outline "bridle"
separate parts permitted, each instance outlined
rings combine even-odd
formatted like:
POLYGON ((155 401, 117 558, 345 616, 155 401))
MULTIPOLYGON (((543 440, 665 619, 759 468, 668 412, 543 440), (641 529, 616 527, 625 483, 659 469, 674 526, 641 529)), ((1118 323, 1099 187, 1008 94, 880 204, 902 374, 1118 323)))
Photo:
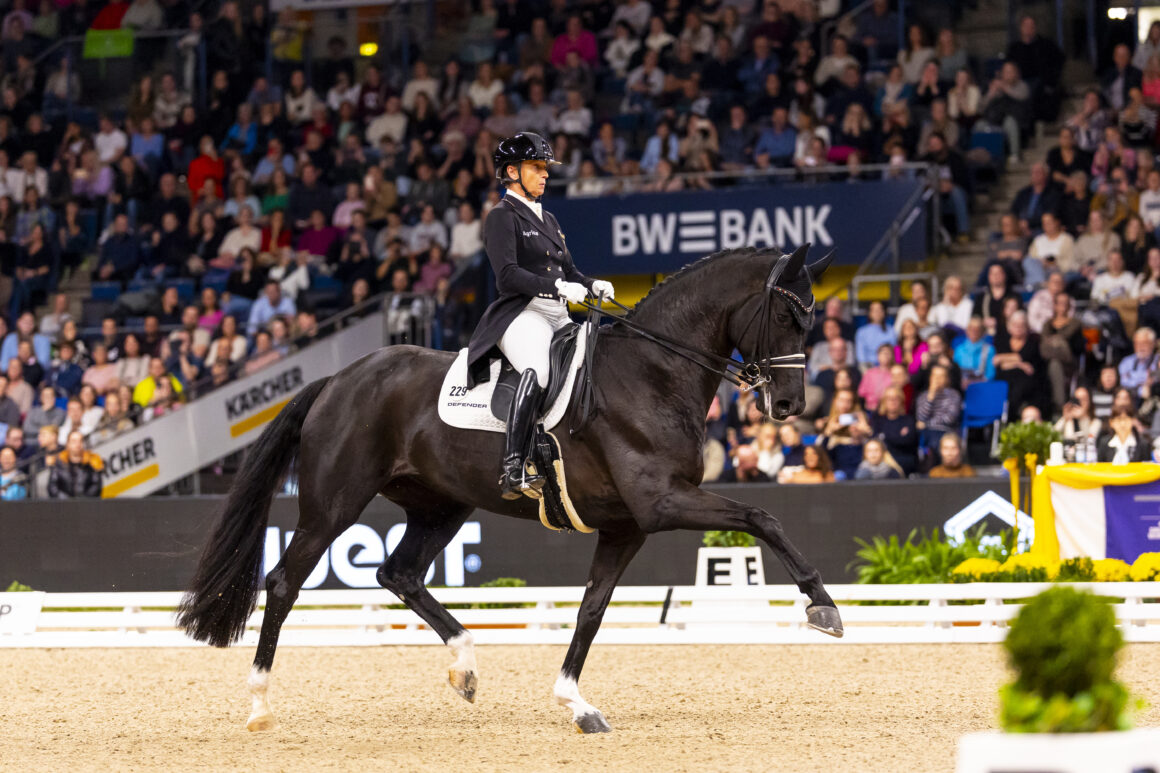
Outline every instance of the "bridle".
MULTIPOLYGON (((772 355, 772 331, 773 299, 775 294, 779 294, 787 300, 794 317, 803 330, 808 331, 812 328, 815 305, 812 295, 808 306, 796 295, 778 285, 792 256, 788 254, 781 256, 775 263, 767 277, 759 305, 743 330, 738 342, 745 340, 755 320, 760 323, 754 360, 743 364, 743 370, 747 378, 750 389, 764 388, 772 379, 772 369, 806 369, 806 356, 802 353, 787 355, 772 355)), ((767 407, 769 402, 768 390, 764 390, 767 407)))
MULTIPOLYGON (((812 296, 808 307, 800 298, 778 285, 792 256, 787 254, 780 257, 773 266, 765 282, 765 291, 757 308, 747 323, 738 341, 744 340, 755 322, 761 322, 753 359, 742 362, 691 347, 666 335, 649 330, 629 319, 611 314, 600 306, 586 301, 578 304, 589 310, 590 330, 596 330, 601 316, 611 317, 630 331, 719 376, 743 391, 762 390, 768 415, 771 411, 771 400, 767 387, 771 382, 774 370, 781 369, 805 370, 807 357, 801 353, 773 356, 772 323, 774 293, 787 299, 797 322, 807 331, 812 327, 815 303, 812 296)), ((609 303, 627 312, 629 308, 614 299, 607 299, 609 303)), ((591 357, 594 341, 589 341, 585 358, 591 357)))

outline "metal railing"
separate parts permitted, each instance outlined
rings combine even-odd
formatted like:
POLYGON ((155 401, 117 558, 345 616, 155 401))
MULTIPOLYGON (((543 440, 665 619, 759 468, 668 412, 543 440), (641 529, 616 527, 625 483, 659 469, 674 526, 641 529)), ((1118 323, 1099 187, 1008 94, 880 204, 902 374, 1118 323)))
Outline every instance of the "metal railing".
MULTIPOLYGON (((358 16, 358 27, 376 26, 378 30, 374 40, 377 50, 369 60, 379 65, 389 83, 392 71, 409 77, 410 70, 423 41, 434 40, 436 24, 434 2, 430 0, 393 0, 384 4, 384 13, 371 17, 358 16)), ((267 46, 264 73, 275 82, 282 80, 278 76, 292 69, 302 68, 308 84, 324 99, 328 85, 315 82, 315 68, 321 59, 317 49, 324 48, 325 42, 316 40, 318 25, 307 25, 304 34, 301 61, 275 60, 272 44, 267 46)), ((308 10, 315 14, 345 11, 337 8, 314 8, 308 5, 300 10, 308 10)), ((352 60, 368 59, 356 50, 347 57, 352 60)), ((392 82, 391 86, 399 90, 403 88, 404 82, 392 82)))
POLYGON ((178 43, 190 33, 188 29, 134 32, 134 52, 131 56, 94 59, 84 59, 85 36, 71 36, 58 39, 34 58, 33 64, 39 71, 50 70, 65 56, 69 57, 71 71, 80 78, 81 96, 75 101, 70 93, 61 103, 50 102, 46 93, 45 109, 51 105, 55 114, 61 114, 72 121, 77 110, 112 100, 127 100, 131 85, 143 76, 155 74, 160 64, 177 78, 179 86, 192 96, 199 107, 204 108, 207 82, 205 40, 200 36, 195 48, 184 50, 178 43))
MULTIPOLYGON (((837 30, 847 23, 852 23, 859 17, 871 9, 874 0, 865 0, 845 13, 826 22, 821 26, 820 41, 822 48, 818 56, 824 56, 828 54, 833 39, 837 30)), ((897 20, 899 28, 898 37, 901 46, 906 39, 905 0, 898 0, 897 20)))
MULTIPOLYGON (((917 189, 900 208, 899 213, 851 277, 851 285, 880 263, 884 256, 890 256, 889 276, 901 275, 901 240, 918 218, 927 213, 930 203, 938 201, 935 166, 927 166, 923 171, 927 183, 917 189)), ((937 250, 940 245, 941 232, 937 225, 937 217, 929 217, 926 235, 928 252, 937 250)), ((897 303, 899 296, 898 282, 891 282, 891 303, 897 303)), ((840 291, 836 289, 831 295, 835 295, 840 291)), ((872 281, 883 281, 877 277, 872 281)))
MULTIPOLYGON (((921 281, 930 285, 931 298, 939 298, 939 284, 938 275, 933 272, 905 272, 867 276, 854 276, 848 286, 848 300, 847 307, 852 315, 858 315, 865 312, 860 303, 860 294, 863 286, 872 284, 891 283, 892 287, 905 282, 921 281)), ((888 313, 893 313, 897 311, 896 305, 888 309, 888 313)))
POLYGON ((917 162, 908 162, 900 165, 883 164, 831 165, 803 168, 746 169, 733 171, 692 172, 678 172, 665 179, 658 175, 642 175, 618 177, 578 178, 550 178, 547 184, 552 188, 564 188, 583 183, 586 189, 580 194, 568 193, 569 197, 590 197, 648 191, 648 186, 662 181, 677 180, 684 182, 710 181, 724 183, 722 187, 736 185, 775 184, 781 182, 830 182, 836 179, 880 178, 909 176, 928 173, 929 164, 917 162))

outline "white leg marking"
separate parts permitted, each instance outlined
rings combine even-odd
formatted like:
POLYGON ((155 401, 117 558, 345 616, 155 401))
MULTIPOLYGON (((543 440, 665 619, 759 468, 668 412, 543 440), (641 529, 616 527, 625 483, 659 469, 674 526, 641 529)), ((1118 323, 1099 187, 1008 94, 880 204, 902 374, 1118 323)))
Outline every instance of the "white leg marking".
POLYGON ((268 704, 268 692, 269 672, 253 667, 247 682, 252 699, 252 712, 247 724, 247 729, 254 731, 268 730, 274 726, 274 720, 268 704))
POLYGON ((447 645, 456 658, 449 671, 449 681, 452 687, 463 697, 473 703, 477 685, 477 667, 474 649, 474 639, 469 632, 465 631, 447 640, 447 645))
POLYGON ((583 716, 594 713, 598 713, 597 709, 583 699, 580 694, 577 683, 574 679, 566 677, 562 673, 555 682, 554 693, 558 704, 572 710, 574 722, 583 716))
POLYGON ((447 645, 456 657, 453 669, 475 672, 477 667, 474 649, 474 640, 470 632, 464 632, 448 640, 447 645))

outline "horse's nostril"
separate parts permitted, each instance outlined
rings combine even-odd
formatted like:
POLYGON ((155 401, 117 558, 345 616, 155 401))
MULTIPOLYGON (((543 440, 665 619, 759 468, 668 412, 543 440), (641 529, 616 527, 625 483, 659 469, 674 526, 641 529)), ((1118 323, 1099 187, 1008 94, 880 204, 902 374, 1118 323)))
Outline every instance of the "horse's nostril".
POLYGON ((791 404, 789 400, 782 399, 775 402, 774 406, 775 412, 779 415, 786 415, 790 414, 791 404))

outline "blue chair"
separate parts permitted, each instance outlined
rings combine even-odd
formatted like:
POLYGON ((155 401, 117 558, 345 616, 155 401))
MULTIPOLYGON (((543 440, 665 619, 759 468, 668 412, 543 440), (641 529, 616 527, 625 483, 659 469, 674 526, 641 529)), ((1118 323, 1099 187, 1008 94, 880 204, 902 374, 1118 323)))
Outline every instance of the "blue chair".
POLYGON ((975 129, 970 136, 969 149, 981 148, 986 151, 991 158, 993 166, 997 172, 1002 170, 1005 166, 1006 158, 1006 137, 1002 131, 986 131, 975 129))
POLYGON ((115 302, 121 294, 121 284, 118 282, 92 282, 90 291, 92 300, 115 302))
POLYGON ((1001 424, 1006 422, 1008 417, 1008 384, 1002 381, 989 381, 969 385, 965 393, 962 416, 962 438, 966 443, 968 429, 991 427, 992 431, 991 453, 993 457, 997 452, 1001 424))
POLYGON ((990 83, 998 74, 1005 62, 1005 58, 1001 56, 987 58, 982 64, 983 72, 983 77, 980 83, 990 83))
POLYGON ((228 283, 228 274, 222 275, 217 275, 211 276, 208 272, 202 280, 202 288, 208 287, 214 289, 219 295, 224 292, 228 283))
POLYGON ((193 299, 196 287, 193 279, 173 279, 165 281, 166 287, 175 287, 178 292, 178 296, 181 301, 187 303, 193 299))
POLYGON ((86 238, 88 249, 93 249, 96 245, 99 234, 99 220, 97 211, 94 209, 82 209, 79 214, 79 222, 86 238))
POLYGON ((82 312, 80 322, 81 328, 99 328, 104 317, 113 313, 116 307, 115 301, 107 300, 96 300, 91 298, 82 300, 82 312))
POLYGON ((311 278, 311 284, 310 289, 320 291, 327 291, 341 293, 344 286, 341 281, 331 276, 320 274, 311 278))
POLYGON ((613 120, 615 128, 620 132, 634 132, 639 128, 641 123, 640 116, 635 113, 619 113, 613 120))

